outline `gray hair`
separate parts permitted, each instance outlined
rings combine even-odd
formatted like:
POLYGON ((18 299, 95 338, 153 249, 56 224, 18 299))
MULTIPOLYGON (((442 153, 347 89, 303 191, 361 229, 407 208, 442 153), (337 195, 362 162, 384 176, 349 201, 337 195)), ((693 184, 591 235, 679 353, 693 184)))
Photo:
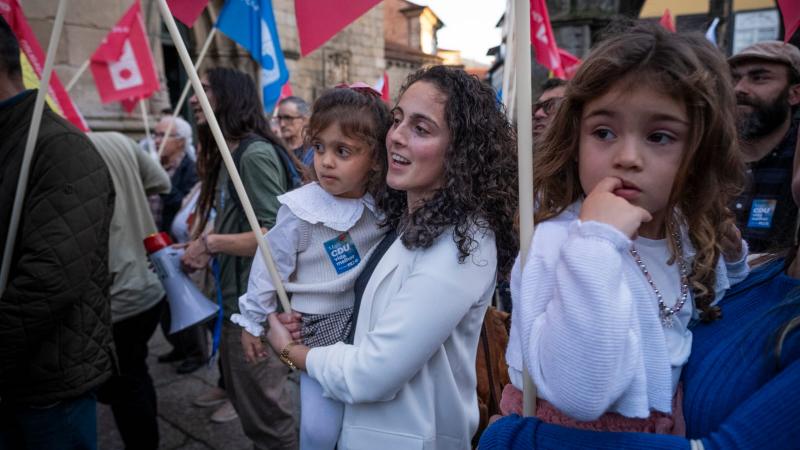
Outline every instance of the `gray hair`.
POLYGON ((196 160, 196 152, 193 145, 193 134, 191 125, 180 116, 173 117, 168 116, 161 120, 174 120, 173 129, 178 138, 184 140, 184 150, 189 157, 193 160, 196 160))
POLYGON ((290 96, 283 99, 279 102, 279 106, 287 102, 292 103, 297 107, 298 113, 304 117, 310 117, 311 113, 310 107, 308 103, 303 99, 299 97, 295 96, 290 96))

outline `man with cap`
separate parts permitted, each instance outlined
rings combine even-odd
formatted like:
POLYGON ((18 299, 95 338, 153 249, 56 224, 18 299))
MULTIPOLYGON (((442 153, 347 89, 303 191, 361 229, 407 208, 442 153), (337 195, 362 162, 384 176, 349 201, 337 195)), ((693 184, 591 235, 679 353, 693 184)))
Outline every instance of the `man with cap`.
POLYGON ((798 120, 794 113, 800 101, 800 51, 795 46, 778 41, 763 41, 746 48, 729 59, 737 101, 737 124, 740 147, 744 161, 747 165, 748 183, 743 193, 735 199, 732 209, 736 215, 737 223, 753 254, 792 245, 796 229, 797 209, 791 195, 792 166, 798 130, 798 120))

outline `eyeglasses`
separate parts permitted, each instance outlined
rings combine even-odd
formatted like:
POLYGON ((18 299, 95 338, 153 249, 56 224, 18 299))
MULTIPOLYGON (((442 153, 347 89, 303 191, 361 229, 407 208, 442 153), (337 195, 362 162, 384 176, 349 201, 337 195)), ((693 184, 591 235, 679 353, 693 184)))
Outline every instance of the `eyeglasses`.
POLYGON ((278 115, 276 117, 279 122, 286 121, 293 121, 302 118, 302 116, 279 115, 278 115))
POLYGON ((536 102, 533 107, 533 113, 537 112, 541 108, 545 114, 549 115, 553 114, 558 106, 561 102, 562 98, 560 97, 555 97, 542 101, 536 102))
MULTIPOLYGON (((154 138, 159 138, 163 139, 166 135, 162 132, 154 132, 153 134, 154 138)), ((171 139, 181 139, 183 138, 179 135, 175 134, 171 134, 167 136, 171 139)))

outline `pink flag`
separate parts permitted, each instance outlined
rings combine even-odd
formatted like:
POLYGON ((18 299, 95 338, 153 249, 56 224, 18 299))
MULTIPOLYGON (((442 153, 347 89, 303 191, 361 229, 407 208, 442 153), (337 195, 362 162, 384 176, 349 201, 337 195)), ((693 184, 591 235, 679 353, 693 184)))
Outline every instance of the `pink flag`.
POLYGON ((564 72, 564 79, 568 80, 573 78, 579 67, 582 61, 579 58, 563 49, 559 48, 558 50, 560 58, 560 62, 564 72))
POLYGON ((536 56, 536 61, 553 72, 558 77, 564 78, 565 74, 561 65, 561 60, 550 22, 545 0, 531 0, 530 6, 531 24, 531 42, 534 47, 536 56))
POLYGON ((777 2, 783 17, 785 32, 784 41, 788 42, 795 33, 800 27, 800 3, 796 0, 778 0, 777 2))
POLYGON ((666 29, 674 33, 677 32, 671 16, 670 9, 666 8, 662 16, 659 21, 660 25, 666 29))
POLYGON ((127 100, 126 109, 135 104, 135 100, 149 97, 154 92, 160 89, 155 67, 140 12, 140 4, 137 0, 103 40, 91 57, 90 67, 102 102, 106 103, 114 101, 127 100))
POLYGON ((341 30, 379 3, 381 0, 295 0, 296 21, 302 56, 305 56, 319 47, 341 30))
POLYGON ((205 8, 209 0, 167 0, 167 3, 172 14, 175 18, 185 24, 186 26, 191 27, 205 8))

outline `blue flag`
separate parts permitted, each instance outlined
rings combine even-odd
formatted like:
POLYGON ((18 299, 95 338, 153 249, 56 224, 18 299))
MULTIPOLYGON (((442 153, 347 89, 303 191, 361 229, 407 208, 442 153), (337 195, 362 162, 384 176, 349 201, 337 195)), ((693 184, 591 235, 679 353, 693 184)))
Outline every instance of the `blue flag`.
POLYGON ((230 38, 246 49, 261 66, 260 75, 260 83, 263 90, 263 99, 265 110, 271 112, 280 95, 281 88, 285 84, 289 77, 281 47, 272 8, 271 0, 228 0, 222 10, 215 26, 230 38))

